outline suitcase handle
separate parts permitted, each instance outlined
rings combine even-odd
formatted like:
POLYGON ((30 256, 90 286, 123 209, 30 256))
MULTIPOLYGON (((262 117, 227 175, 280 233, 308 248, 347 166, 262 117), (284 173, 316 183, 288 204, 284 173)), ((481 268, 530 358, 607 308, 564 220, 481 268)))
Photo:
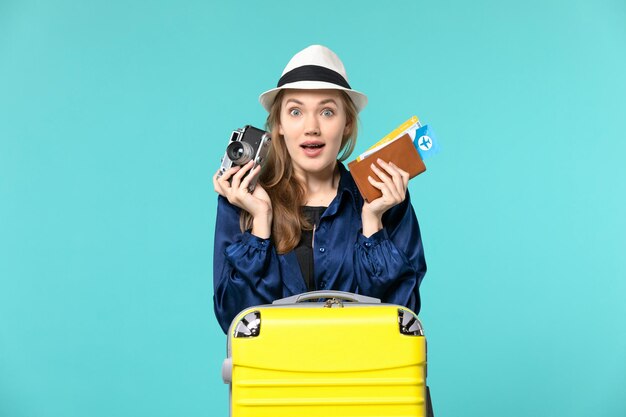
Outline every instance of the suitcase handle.
POLYGON ((356 302, 371 304, 377 304, 382 303, 380 299, 353 293, 333 290, 322 290, 316 291, 308 292, 276 300, 272 304, 280 305, 293 304, 305 301, 323 298, 333 298, 356 302))

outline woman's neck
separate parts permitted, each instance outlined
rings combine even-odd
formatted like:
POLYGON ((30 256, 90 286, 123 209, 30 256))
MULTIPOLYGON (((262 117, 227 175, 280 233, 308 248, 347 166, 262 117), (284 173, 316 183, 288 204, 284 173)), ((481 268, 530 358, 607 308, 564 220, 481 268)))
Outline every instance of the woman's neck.
POLYGON ((305 205, 310 206, 328 206, 336 195, 340 176, 338 165, 337 164, 322 172, 316 173, 304 172, 295 174, 302 183, 305 189, 305 205))

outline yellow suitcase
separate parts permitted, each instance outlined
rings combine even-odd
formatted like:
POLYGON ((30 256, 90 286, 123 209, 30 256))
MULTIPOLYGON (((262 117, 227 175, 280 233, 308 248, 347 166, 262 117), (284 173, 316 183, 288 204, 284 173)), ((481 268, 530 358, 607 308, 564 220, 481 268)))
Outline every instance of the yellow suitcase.
POLYGON ((244 310, 235 317, 228 332, 227 355, 222 368, 224 382, 230 384, 230 416, 235 417, 360 417, 424 416, 431 415, 426 384, 426 343, 421 323, 413 312, 402 306, 380 303, 379 299, 335 291, 315 291, 275 301, 272 305, 255 306, 244 310))

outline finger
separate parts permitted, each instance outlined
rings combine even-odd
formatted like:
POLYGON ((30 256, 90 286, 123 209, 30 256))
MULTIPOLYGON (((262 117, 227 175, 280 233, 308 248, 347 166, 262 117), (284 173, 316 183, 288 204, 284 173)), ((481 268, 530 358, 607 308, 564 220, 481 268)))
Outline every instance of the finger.
POLYGON ((382 196, 375 199, 380 201, 384 205, 389 205, 390 202, 394 202, 395 200, 390 189, 388 185, 381 181, 376 181, 372 176, 368 176, 368 181, 376 188, 381 192, 382 196))
POLYGON ((249 189, 249 185, 253 179, 257 177, 261 169, 261 165, 257 165, 243 180, 240 187, 244 188, 249 189))
POLYGON ((403 183, 404 183, 406 187, 406 184, 408 184, 408 182, 410 178, 410 174, 406 171, 402 169, 392 162, 388 163, 399 173, 403 183))
POLYGON ((390 174, 395 188, 392 193, 395 202, 398 203, 404 201, 406 197, 406 192, 410 175, 405 171, 400 168, 392 162, 387 163, 379 159, 378 161, 385 170, 390 174))
POLYGON ((232 167, 222 173, 220 168, 217 172, 213 177, 213 183, 215 191, 221 195, 226 197, 226 191, 230 185, 228 180, 230 176, 240 168, 238 167, 232 167))
POLYGON ((237 173, 233 175, 232 182, 232 187, 235 188, 240 188, 242 179, 248 172, 250 170, 254 163, 254 161, 249 161, 249 162, 242 166, 241 167, 241 168, 237 173))
POLYGON ((212 180, 214 187, 214 189, 218 194, 223 195, 224 195, 221 185, 218 178, 219 171, 218 174, 214 175, 212 180))
POLYGON ((376 188, 382 191, 382 187, 383 189, 385 186, 385 184, 383 182, 375 180, 372 176, 368 176, 367 178, 370 183, 376 188))
MULTIPOLYGON (((383 194, 397 201, 399 197, 399 194, 395 184, 391 177, 386 174, 379 168, 375 164, 371 164, 372 169, 380 179, 385 186, 387 193, 383 192, 383 194)), ((383 191, 383 189, 380 190, 383 191)))
POLYGON ((402 169, 392 162, 388 163, 397 170, 400 174, 403 179, 405 178, 408 180, 410 176, 410 174, 406 171, 402 169))
POLYGON ((391 181, 388 175, 377 165, 373 163, 372 162, 371 167, 372 171, 375 173, 382 182, 387 182, 391 181))
POLYGON ((401 175, 402 181, 402 200, 403 202, 406 197, 406 193, 408 188, 408 184, 410 179, 410 175, 409 172, 403 170, 396 166, 401 175))
POLYGON ((234 174, 242 168, 239 166, 234 166, 224 171, 224 172, 220 177, 219 172, 216 174, 218 181, 227 183, 234 174))
POLYGON ((391 177, 394 184, 399 194, 401 194, 404 189, 402 172, 405 172, 401 170, 393 163, 388 163, 378 158, 378 162, 382 168, 386 170, 391 177))

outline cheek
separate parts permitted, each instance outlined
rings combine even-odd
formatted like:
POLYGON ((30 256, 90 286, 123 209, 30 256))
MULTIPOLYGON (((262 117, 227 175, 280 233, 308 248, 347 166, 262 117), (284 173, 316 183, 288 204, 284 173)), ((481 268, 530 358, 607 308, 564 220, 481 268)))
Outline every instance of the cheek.
POLYGON ((279 133, 285 137, 296 138, 302 134, 303 125, 300 120, 287 119, 279 124, 279 133))
POLYGON ((345 123, 345 120, 337 120, 334 124, 333 128, 334 132, 334 136, 339 138, 340 141, 347 133, 348 131, 348 128, 345 123))

